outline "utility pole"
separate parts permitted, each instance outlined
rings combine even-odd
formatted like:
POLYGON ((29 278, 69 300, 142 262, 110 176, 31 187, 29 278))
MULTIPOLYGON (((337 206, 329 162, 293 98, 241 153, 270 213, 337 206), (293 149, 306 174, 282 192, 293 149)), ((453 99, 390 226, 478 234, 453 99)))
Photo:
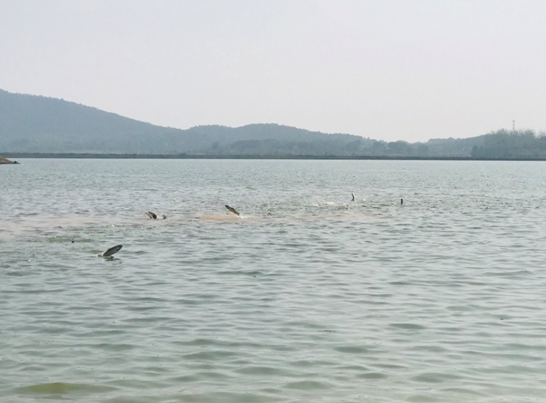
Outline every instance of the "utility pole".
POLYGON ((513 120, 512 123, 512 131, 515 132, 515 120, 513 120))

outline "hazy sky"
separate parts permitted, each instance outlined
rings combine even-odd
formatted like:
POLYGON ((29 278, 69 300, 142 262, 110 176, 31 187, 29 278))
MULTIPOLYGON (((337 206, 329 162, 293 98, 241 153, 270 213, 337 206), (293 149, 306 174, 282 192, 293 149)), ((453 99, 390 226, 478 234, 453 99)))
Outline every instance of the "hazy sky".
POLYGON ((546 0, 185 0, 57 0, 0 0, 0 88, 8 91, 61 98, 147 122, 184 129, 198 125, 217 124, 235 127, 253 123, 275 123, 331 133, 347 133, 385 140, 425 141, 430 138, 471 137, 502 128, 511 128, 514 119, 517 127, 546 131, 546 0))

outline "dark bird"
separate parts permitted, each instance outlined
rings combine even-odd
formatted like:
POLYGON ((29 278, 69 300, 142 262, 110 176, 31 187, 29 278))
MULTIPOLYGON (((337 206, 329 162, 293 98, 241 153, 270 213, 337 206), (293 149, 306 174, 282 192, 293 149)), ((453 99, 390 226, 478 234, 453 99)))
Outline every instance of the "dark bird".
POLYGON ((233 208, 228 205, 225 205, 226 208, 231 212, 237 215, 238 216, 240 216, 240 213, 238 212, 233 208))
POLYGON ((157 219, 157 215, 154 213, 150 211, 146 212, 146 213, 149 217, 151 219, 157 219))
POLYGON ((110 248, 105 252, 101 255, 98 256, 100 257, 110 257, 116 253, 120 250, 121 250, 123 246, 121 245, 117 245, 115 246, 110 248))

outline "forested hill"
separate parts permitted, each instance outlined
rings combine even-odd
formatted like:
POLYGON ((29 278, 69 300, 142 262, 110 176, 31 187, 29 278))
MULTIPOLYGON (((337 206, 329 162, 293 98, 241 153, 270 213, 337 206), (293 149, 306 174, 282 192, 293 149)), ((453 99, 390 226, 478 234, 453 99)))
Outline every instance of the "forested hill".
POLYGON ((15 153, 148 154, 230 156, 286 156, 395 157, 461 157, 490 158, 546 158, 546 139, 530 131, 518 132, 502 131, 465 139, 432 139, 425 143, 410 143, 403 141, 385 142, 348 134, 328 134, 274 124, 253 124, 237 128, 218 126, 199 126, 184 130, 158 126, 124 117, 94 108, 59 99, 11 93, 0 90, 0 156, 15 153))
POLYGON ((157 126, 127 118, 90 107, 58 99, 29 95, 15 94, 0 90, 0 152, 70 153, 192 154, 333 154, 345 155, 359 145, 372 142, 359 136, 344 134, 327 134, 272 124, 257 124, 236 128, 217 126, 200 126, 185 130, 157 126))

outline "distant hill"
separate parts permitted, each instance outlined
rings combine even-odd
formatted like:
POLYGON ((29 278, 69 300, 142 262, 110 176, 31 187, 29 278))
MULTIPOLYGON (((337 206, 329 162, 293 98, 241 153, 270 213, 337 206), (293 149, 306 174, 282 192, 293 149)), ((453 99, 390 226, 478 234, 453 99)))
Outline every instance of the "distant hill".
POLYGON ((385 142, 348 134, 328 134, 274 124, 252 124, 237 128, 221 126, 199 126, 184 130, 154 125, 64 100, 39 96, 10 93, 0 89, 0 155, 28 153, 42 153, 176 155, 232 156, 322 156, 357 157, 401 157, 430 158, 443 157, 496 159, 501 158, 539 159, 546 158, 546 137, 542 134, 537 135, 531 131, 508 132, 503 130, 475 137, 463 139, 432 139, 425 143, 410 143, 403 141, 385 142))
POLYGON ((148 154, 183 154, 181 153, 234 155, 245 154, 331 154, 335 153, 346 154, 353 151, 355 145, 361 146, 372 142, 361 137, 347 134, 327 134, 273 124, 255 124, 237 128, 218 126, 200 126, 185 130, 156 126, 90 107, 58 99, 31 95, 15 94, 0 90, 0 152, 20 153, 24 152, 45 153, 125 153, 148 154))
POLYGON ((0 90, 0 150, 15 152, 136 152, 145 149, 151 150, 159 148, 154 144, 177 130, 158 127, 93 108, 58 99, 30 95, 14 94, 0 90))

